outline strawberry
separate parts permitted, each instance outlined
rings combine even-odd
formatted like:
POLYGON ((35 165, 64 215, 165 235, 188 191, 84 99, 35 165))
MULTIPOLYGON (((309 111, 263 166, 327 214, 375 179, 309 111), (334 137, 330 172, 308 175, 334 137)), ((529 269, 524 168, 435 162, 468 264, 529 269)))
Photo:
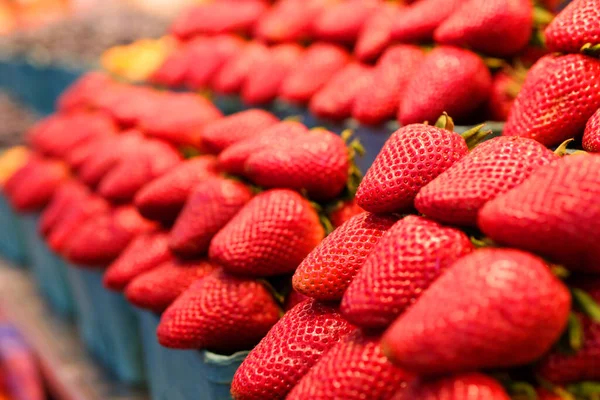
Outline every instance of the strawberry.
POLYGON ((499 382, 485 375, 478 373, 467 373, 434 380, 417 380, 410 385, 408 389, 399 393, 393 400, 411 400, 415 399, 426 400, 510 400, 510 396, 506 392, 499 382))
POLYGON ((279 93, 280 87, 290 72, 300 60, 304 51, 303 47, 297 44, 280 44, 270 48, 269 53, 267 57, 256 62, 250 70, 243 86, 241 95, 243 100, 246 104, 264 104, 273 101, 279 93))
POLYGON ((352 218, 324 239, 302 262, 298 267, 293 277, 293 283, 294 289, 306 295, 322 301, 332 301, 341 300, 347 288, 363 265, 366 259, 376 246, 383 234, 396 222, 396 218, 392 216, 379 216, 368 213, 363 213, 352 218))
POLYGON ((548 26, 545 31, 545 43, 551 52, 578 53, 583 46, 589 43, 593 45, 600 44, 600 27, 597 23, 600 18, 600 11, 598 8, 598 3, 594 0, 574 0, 567 5, 555 18, 548 26))
POLYGON ((539 141, 547 146, 553 146, 561 143, 565 140, 580 135, 589 119, 600 107, 600 91, 595 90, 596 79, 600 71, 600 61, 580 54, 570 54, 562 56, 551 55, 542 58, 531 69, 515 102, 504 128, 503 135, 528 137, 539 141))
POLYGON ((259 342, 279 318, 280 310, 267 289, 257 280, 230 275, 219 269, 190 286, 163 314, 157 330, 158 339, 161 345, 172 348, 195 349, 206 349, 223 354, 230 354, 236 351, 249 349, 259 342))
POLYGON ((214 90, 219 93, 230 94, 236 94, 240 92, 246 80, 254 65, 262 63, 269 59, 269 48, 262 43, 255 41, 251 41, 236 55, 229 59, 214 78, 211 85, 214 90))
POLYGON ((394 117, 397 111, 405 89, 412 76, 418 69, 425 57, 425 53, 420 48, 410 45, 397 45, 387 49, 378 62, 374 70, 371 85, 362 88, 355 98, 351 115, 363 124, 378 124, 394 117))
POLYGON ((385 50, 392 41, 391 36, 392 28, 397 15, 400 13, 402 8, 396 3, 382 2, 373 13, 369 15, 362 28, 358 36, 354 49, 354 54, 360 61, 365 62, 375 59, 385 50))
POLYGON ((460 259, 425 292, 418 301, 401 316, 384 335, 382 342, 385 354, 397 365, 420 374, 447 374, 486 368, 507 367, 526 364, 538 359, 555 343, 565 328, 570 310, 571 302, 569 291, 550 271, 544 261, 530 254, 510 249, 481 249, 460 259))
MULTIPOLYGON (((78 146, 65 155, 64 160, 73 170, 80 170, 84 164, 86 164, 89 160, 97 155, 100 151, 100 149, 105 149, 109 146, 114 144, 114 140, 117 139, 116 135, 109 135, 86 141, 85 144, 78 146)), ((121 134, 120 137, 125 136, 121 134)))
POLYGON ((351 218, 364 212, 364 210, 356 204, 353 198, 352 200, 347 201, 338 203, 329 213, 329 218, 332 224, 335 228, 339 227, 351 218))
POLYGON ((126 95, 119 101, 109 107, 106 111, 112 117, 124 128, 129 128, 137 126, 145 115, 156 113, 161 111, 160 107, 163 93, 157 90, 145 87, 133 86, 127 86, 126 95))
POLYGON ((94 95, 106 88, 112 82, 108 76, 101 72, 90 72, 85 74, 63 92, 60 96, 57 102, 57 107, 60 112, 68 112, 80 108, 85 108, 89 106, 94 95))
POLYGON ((339 136, 324 129, 314 129, 287 142, 265 148, 249 156, 246 161, 244 175, 257 185, 269 188, 287 188, 306 192, 309 197, 320 200, 328 200, 340 195, 346 186, 348 181, 350 164, 347 147, 343 139, 339 136))
POLYGON ((481 144, 460 160, 421 189, 415 199, 415 206, 419 212, 437 221, 455 225, 476 226, 478 211, 488 202, 522 183, 539 168, 560 158, 540 143, 528 138, 501 136, 481 144))
POLYGON ((395 17, 391 35, 393 40, 404 42, 409 42, 430 41, 432 40, 435 29, 457 11, 459 10, 465 1, 463 0, 422 0, 414 3, 407 7, 395 17))
POLYGON ((309 202, 298 193, 285 189, 273 189, 264 192, 253 198, 212 240, 209 251, 210 259, 220 264, 229 272, 255 276, 271 276, 292 273, 298 265, 323 238, 325 234, 318 215, 309 202))
POLYGON ((494 56, 504 57, 514 55, 524 49, 528 43, 532 33, 533 25, 533 3, 529 0, 515 0, 511 1, 493 0, 467 0, 438 26, 434 33, 435 41, 442 44, 465 47, 494 56))
POLYGON ((315 19, 330 0, 279 0, 260 18, 255 27, 254 32, 254 37, 260 40, 271 42, 296 42, 308 38, 311 33, 313 24, 315 19))
POLYGON ((292 288, 289 292, 285 299, 284 303, 283 308, 285 312, 289 311, 297 305, 309 299, 310 298, 298 292, 292 288))
POLYGON ((89 195, 87 188, 77 181, 73 180, 64 182, 59 188, 58 186, 47 206, 43 211, 39 223, 39 230, 43 237, 47 237, 50 233, 56 224, 60 223, 61 218, 69 209, 89 195))
POLYGON ((110 264, 105 273, 103 279, 104 286, 108 289, 116 291, 123 291, 128 284, 139 275, 155 268, 172 257, 168 247, 168 236, 167 232, 158 231, 154 232, 144 232, 134 238, 117 258, 110 264))
POLYGON ((185 261, 174 259, 166 261, 151 270, 142 273, 134 278, 127 286, 125 293, 128 300, 139 308, 147 309, 160 314, 165 310, 184 292, 195 282, 205 277, 210 274, 218 268, 216 265, 206 260, 194 261, 185 261))
POLYGON ((407 309, 417 301, 423 292, 459 258, 471 252, 473 247, 468 237, 463 233, 455 229, 442 226, 434 222, 418 216, 407 216, 388 230, 365 258, 362 266, 347 289, 343 299, 341 309, 344 316, 356 325, 367 328, 385 328, 407 309))
POLYGON ((419 123, 436 120, 444 111, 457 120, 463 120, 467 118, 489 98, 492 82, 491 74, 482 59, 474 53, 470 51, 449 46, 440 46, 431 51, 425 58, 419 68, 412 76, 405 89, 406 94, 401 101, 399 110, 398 118, 402 124, 419 123))
POLYGON ((285 399, 292 400, 333 399, 356 400, 368 398, 384 400, 391 399, 396 393, 405 389, 408 383, 414 378, 412 374, 393 365, 386 359, 379 344, 380 336, 369 336, 357 330, 335 346, 321 358, 318 362, 300 381, 285 399))
POLYGON ((349 62, 349 54, 342 48, 332 44, 321 43, 317 42, 309 47, 283 82, 279 93, 282 98, 291 102, 302 103, 308 102, 315 93, 320 89, 341 69, 349 62))
POLYGON ((240 182, 215 176, 206 180, 195 187, 189 197, 169 236, 169 246, 175 253, 186 256, 202 255, 207 253, 212 239, 239 211, 253 197, 250 189, 240 182))
POLYGON ((600 249, 595 244, 594 234, 597 230, 600 219, 600 207, 594 200, 596 194, 600 194, 600 185, 597 175, 593 171, 600 167, 600 155, 586 155, 568 156, 538 169, 531 177, 519 186, 487 203, 479 213, 478 224, 481 230, 496 242, 541 254, 556 262, 575 270, 587 272, 600 272, 600 249))
POLYGON ((184 85, 187 74, 191 66, 190 59, 190 52, 188 51, 188 47, 184 45, 177 45, 165 58, 161 65, 149 76, 148 81, 154 84, 164 86, 170 88, 176 88, 181 87, 184 85))
POLYGON ((359 94, 367 88, 370 88, 372 84, 372 68, 362 64, 353 62, 348 64, 331 78, 310 100, 309 107, 313 114, 319 117, 335 120, 342 120, 351 116, 354 103, 359 94))
POLYGON ((255 136, 259 133, 278 122, 277 118, 269 112, 259 109, 250 109, 230 115, 206 125, 202 131, 202 145, 203 149, 211 153, 217 154, 232 145, 238 142, 255 136))
POLYGON ((594 113, 594 114, 588 121, 585 129, 582 144, 585 151, 597 153, 600 152, 600 109, 594 113))
POLYGON ((284 315, 250 353, 236 372, 232 384, 231 392, 234 399, 243 400, 284 399, 288 393, 323 355, 346 335, 351 332, 354 328, 342 318, 335 308, 312 300, 306 300, 296 306, 284 315))
POLYGON ((504 72, 498 72, 493 78, 491 91, 487 106, 489 119, 493 121, 506 121, 508 118, 516 97, 521 88, 522 82, 520 82, 514 77, 504 72))
POLYGON ((564 400, 564 397, 561 396, 553 393, 545 389, 538 389, 537 392, 537 400, 564 400))
POLYGON ((350 44, 354 44, 361 31, 362 28, 370 16, 376 9, 378 2, 375 0, 352 0, 354 1, 341 2, 333 4, 325 8, 318 16, 314 22, 313 27, 313 35, 316 39, 331 42, 338 42, 350 44))
POLYGON ((218 159, 220 168, 226 172, 235 175, 243 175, 247 159, 253 154, 275 146, 289 146, 298 136, 306 134, 308 130, 304 125, 299 122, 293 121, 283 121, 270 127, 263 131, 255 138, 253 137, 235 144, 220 153, 218 159))
POLYGON ((208 155, 204 155, 187 160, 174 167, 166 173, 153 180, 139 190, 136 195, 134 202, 140 213, 146 218, 167 223, 173 222, 177 217, 195 186, 209 178, 217 175, 218 171, 216 158, 208 155))

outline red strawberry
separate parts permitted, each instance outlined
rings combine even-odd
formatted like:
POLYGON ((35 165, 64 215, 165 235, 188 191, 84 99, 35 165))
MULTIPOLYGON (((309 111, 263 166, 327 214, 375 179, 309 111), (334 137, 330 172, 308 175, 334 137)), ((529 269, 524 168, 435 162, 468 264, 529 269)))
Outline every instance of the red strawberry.
POLYGON ((191 66, 190 59, 190 53, 186 45, 178 45, 167 55, 162 63, 151 75, 148 79, 150 83, 165 86, 171 88, 175 88, 183 86, 188 72, 191 66))
POLYGON ((284 311, 286 312, 290 310, 300 303, 304 302, 304 301, 309 299, 310 298, 296 291, 292 288, 289 292, 285 299, 285 301, 283 307, 284 311))
POLYGON ((439 25, 434 34, 435 41, 442 44, 467 47, 475 51, 481 52, 495 56, 500 56, 504 57, 513 55, 524 49, 528 43, 532 33, 533 25, 533 5, 531 0, 514 0, 510 1, 494 0, 467 0, 446 19, 439 25))
POLYGON ((206 260, 196 261, 186 261, 171 259, 150 270, 135 277, 127 286, 125 293, 128 300, 135 305, 141 308, 147 309, 157 313, 161 313, 165 310, 184 292, 195 282, 205 277, 210 274, 218 268, 216 265, 206 260))
POLYGON ((106 288, 116 291, 123 291, 128 284, 139 275, 155 268, 172 257, 168 247, 168 236, 167 232, 157 231, 155 232, 144 232, 134 238, 123 251, 115 261, 111 263, 105 273, 103 279, 103 283, 106 288))
POLYGON ((310 101, 309 108, 315 116, 336 120, 341 120, 351 116, 354 103, 359 94, 367 88, 370 88, 372 84, 372 68, 362 64, 353 62, 348 64, 338 72, 314 95, 310 101))
POLYGON ((351 201, 342 202, 337 205, 329 214, 329 218, 333 226, 336 228, 340 226, 353 217, 360 214, 365 211, 359 206, 358 206, 354 200, 349 200, 351 201))
POLYGON ((378 216, 367 212, 354 217, 337 229, 322 241, 300 264, 293 277, 293 283, 294 289, 306 295, 322 301, 331 301, 340 300, 355 276, 360 270, 366 259, 375 247, 382 236, 397 220, 394 216, 378 216))
POLYGON ((448 46, 439 46, 430 52, 407 84, 399 109, 398 118, 402 124, 419 123, 426 121, 435 121, 444 111, 457 120, 463 120, 467 118, 481 105, 489 98, 492 82, 491 74, 482 59, 474 53, 466 50, 448 46))
POLYGON ((73 180, 64 183, 56 189, 48 205, 41 214, 39 225, 39 231, 44 237, 48 236, 56 224, 60 223, 60 219, 67 213, 69 209, 89 195, 86 187, 77 181, 73 180))
POLYGON ((546 353, 559 337, 566 326, 571 304, 569 291, 551 272, 543 260, 524 252, 508 249, 482 249, 460 259, 425 292, 418 301, 401 316, 383 336, 382 345, 387 356, 397 365, 420 374, 438 374, 453 373, 485 368, 508 367, 530 363, 546 353))
POLYGON ((346 144, 340 136, 323 129, 314 129, 291 140, 285 144, 281 143, 272 147, 268 147, 251 155, 246 161, 244 175, 257 185, 269 188, 287 188, 306 192, 309 197, 320 200, 328 200, 336 197, 345 189, 348 180, 350 164, 346 144))
POLYGON ((228 147, 240 141, 253 137, 278 122, 277 118, 269 112, 259 109, 251 109, 236 113, 206 125, 202 131, 202 145, 203 149, 211 153, 217 154, 224 150, 228 147))
POLYGON ((434 222, 418 216, 408 216, 395 224, 372 249, 344 295, 341 311, 348 320, 361 327, 378 329, 387 327, 400 315, 417 301, 423 292, 459 258, 471 252, 473 247, 468 237, 459 230, 441 226, 434 222))
POLYGON ((313 26, 313 34, 317 39, 330 42, 337 42, 353 44, 359 35, 363 26, 370 16, 376 9, 378 2, 375 0, 352 0, 354 1, 341 2, 333 4, 325 8, 315 20, 313 26))
POLYGON ((136 195, 134 202, 140 213, 146 218, 167 223, 173 222, 177 217, 195 186, 209 178, 217 175, 218 171, 216 157, 205 155, 190 159, 179 164, 166 173, 153 180, 139 190, 136 195))
MULTIPOLYGON (((106 136, 103 136, 99 138, 88 141, 84 144, 74 149, 65 155, 64 160, 73 170, 80 170, 84 164, 85 164, 91 159, 97 156, 100 151, 114 145, 114 140, 117 139, 116 135, 110 135, 106 136)), ((121 138, 125 135, 121 134, 121 138)))
POLYGON ((84 75, 62 93, 57 102, 58 110, 62 112, 67 111, 71 111, 78 108, 84 108, 89 106, 94 95, 105 88, 108 84, 112 83, 110 79, 106 74, 99 72, 91 72, 84 75))
POLYGON ((269 58, 269 48, 262 43, 256 41, 252 41, 245 46, 239 53, 231 58, 221 69, 212 81, 212 88, 219 93, 232 94, 236 94, 240 92, 246 80, 254 65, 262 63, 269 58))
POLYGON ((570 138, 580 135, 589 119, 600 107, 600 91, 596 90, 597 77, 600 73, 600 61, 593 58, 578 54, 570 54, 562 56, 553 55, 544 57, 533 66, 528 75, 521 90, 514 103, 513 108, 504 128, 503 135, 528 137, 539 141, 547 146, 557 145, 570 138))
POLYGON ((408 42, 431 41, 436 28, 458 10, 459 10, 465 1, 463 0, 421 0, 405 8, 402 13, 399 13, 395 19, 392 29, 392 39, 402 42, 408 42))
POLYGON ((392 400, 411 400, 415 399, 426 400, 510 400, 510 397, 499 383, 495 380, 485 375, 478 373, 469 373, 467 374, 457 375, 430 381, 426 380, 417 380, 406 390, 402 392, 392 400))
POLYGON ((279 0, 258 21, 254 31, 255 38, 269 42, 297 42, 302 39, 306 39, 312 33, 311 29, 315 19, 330 0, 279 0))
POLYGON ((169 236, 169 246, 176 253, 187 256, 207 254, 212 239, 239 211, 253 197, 250 189, 240 182, 215 176, 196 186, 189 197, 169 236))
POLYGON ((596 0, 574 0, 561 11, 545 30, 545 42, 547 47, 553 52, 574 53, 578 53, 583 46, 589 43, 593 45, 600 44, 600 27, 597 23, 600 18, 600 11, 596 0))
POLYGON ((566 156, 550 165, 541 167, 527 180, 516 188, 487 203, 479 213, 478 224, 482 231, 496 242, 541 254, 572 269, 587 272, 600 272, 600 249, 595 243, 594 233, 600 229, 600 205, 594 200, 596 195, 600 195, 600 182, 595 172, 600 166, 600 155, 589 155, 566 156))
POLYGON ((303 259, 324 238, 324 230, 320 223, 318 215, 307 200, 297 193, 286 189, 273 189, 262 193, 253 198, 212 240, 209 251, 210 259, 220 263, 229 272, 255 276, 268 276, 292 273, 303 259))
POLYGON ((396 45, 388 49, 379 60, 374 70, 371 85, 362 88, 355 98, 352 111, 352 116, 362 123, 369 124, 377 124, 393 118, 396 114, 405 89, 412 76, 418 69, 425 58, 425 54, 420 48, 410 45, 396 45))
POLYGON ((229 275, 221 270, 217 270, 195 283, 182 294, 163 314, 157 330, 158 338, 161 345, 173 348, 196 349, 207 349, 218 353, 229 354, 236 351, 249 349, 259 342, 279 318, 280 310, 267 289, 257 280, 229 275))
POLYGON ((256 138, 253 137, 235 144, 220 153, 218 159, 220 168, 226 172, 235 175, 243 175, 247 159, 253 154, 275 146, 288 146, 298 136, 306 134, 308 130, 304 125, 299 122, 293 121, 282 121, 261 132, 256 138))
POLYGON ((505 72, 500 72, 493 76, 492 89, 491 87, 490 96, 488 101, 487 108, 490 120, 495 121, 507 121, 515 99, 519 92, 522 84, 519 80, 505 72))
POLYGON ((245 103, 250 104, 264 104, 273 101, 278 94, 282 83, 301 58, 304 50, 299 44, 282 44, 271 47, 267 57, 256 62, 249 72, 243 87, 241 95, 245 103))
POLYGON ((597 153, 600 152, 600 108, 588 121, 585 129, 582 144, 585 151, 597 153))
POLYGON ((488 202, 522 183, 539 168, 558 159, 558 156, 538 142, 531 139, 516 137, 497 137, 479 145, 472 151, 420 190, 415 200, 415 206, 419 212, 437 221, 455 225, 476 226, 478 211, 488 202))
POLYGON ((293 102, 305 103, 309 101, 312 96, 332 78, 334 74, 345 66, 349 61, 349 54, 342 48, 332 44, 320 43, 315 43, 306 50, 301 58, 282 84, 280 91, 280 96, 286 100, 293 102))
POLYGON ((161 112, 160 106, 162 102, 163 93, 159 91, 150 88, 137 86, 127 86, 126 96, 125 94, 122 100, 117 102, 109 107, 106 112, 114 118, 121 126, 126 128, 137 126, 145 115, 161 112))
POLYGON ((397 15, 401 12, 401 7, 396 3, 383 2, 377 6, 377 10, 373 12, 365 22, 361 30, 354 48, 354 55, 361 61, 366 62, 377 58, 388 46, 392 41, 391 36, 392 28, 397 15))
POLYGON ((287 394, 323 355, 333 346, 355 329, 341 317, 336 309, 312 300, 306 300, 296 306, 282 317, 262 340, 250 353, 236 372, 233 379, 231 392, 234 399, 240 400, 284 399, 287 394))
POLYGON ((358 400, 368 398, 384 400, 391 399, 396 393, 405 389, 408 383, 413 379, 413 375, 391 364, 383 355, 378 336, 369 336, 359 331, 355 331, 324 355, 315 366, 311 369, 291 392, 286 399, 291 400, 311 400, 315 399, 330 400, 338 399, 351 400, 358 400))

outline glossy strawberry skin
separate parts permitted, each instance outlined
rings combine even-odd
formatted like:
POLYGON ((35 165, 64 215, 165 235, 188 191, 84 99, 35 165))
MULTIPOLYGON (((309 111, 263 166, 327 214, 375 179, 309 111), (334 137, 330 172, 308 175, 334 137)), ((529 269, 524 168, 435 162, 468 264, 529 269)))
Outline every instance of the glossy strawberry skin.
POLYGON ((427 125, 413 124, 401 128, 390 137, 366 174, 358 189, 356 196, 356 201, 359 206, 370 212, 377 213, 400 212, 411 210, 416 196, 420 189, 450 167, 469 152, 465 139, 453 132, 427 125))
POLYGON ((90 72, 85 74, 61 94, 57 102, 58 109, 62 112, 88 107, 92 98, 98 91, 103 89, 112 82, 108 75, 101 72, 90 72))
POLYGON ((373 12, 365 22, 357 39, 354 49, 354 55, 361 61, 366 62, 377 58, 388 46, 392 42, 391 35, 395 18, 402 8, 395 3, 384 2, 378 6, 376 11, 373 12))
POLYGON ((261 64, 269 59, 269 48, 261 42, 253 41, 246 45, 240 53, 230 59, 220 70, 211 83, 212 88, 219 93, 228 94, 236 94, 241 91, 246 81, 255 64, 261 64))
POLYGON ((387 327, 400 315, 417 301, 423 292, 459 258, 471 252, 473 248, 468 237, 459 230, 442 226, 434 222, 418 216, 407 216, 389 229, 374 247, 346 291, 341 306, 342 314, 354 324, 365 328, 382 329, 387 327))
POLYGON ((57 224, 60 224, 62 218, 69 209, 89 195, 89 194, 85 186, 74 180, 63 183, 60 187, 59 186, 56 190, 47 206, 42 212, 39 223, 39 231, 44 237, 48 236, 57 224))
POLYGON ((216 177, 207 180, 195 187, 169 235, 169 246, 175 253, 185 256, 192 256, 203 255, 207 253, 212 239, 252 198, 252 191, 242 183, 224 178, 216 177))
POLYGON ((408 383, 415 378, 412 374, 393 365, 387 360, 381 349, 379 336, 369 336, 359 331, 354 331, 324 355, 321 359, 304 377, 290 393, 287 399, 291 400, 328 399, 338 399, 355 400, 364 399, 366 394, 372 398, 384 400, 391 399, 395 393, 405 390, 408 383))
POLYGON ((486 204, 479 214, 478 225, 483 232, 496 242, 540 254, 571 269, 586 272, 599 272, 600 249, 595 245, 594 234, 599 227, 600 206, 593 200, 600 191, 600 182, 594 172, 600 165, 600 156, 588 154, 565 157, 549 165, 540 168, 521 185, 486 204))
POLYGON ((394 363, 417 373, 427 375, 455 373, 480 369, 523 365, 538 359, 551 348, 565 328, 570 310, 571 300, 569 291, 550 271, 544 261, 530 254, 510 249, 481 249, 460 259, 425 292, 418 301, 409 309, 388 329, 382 340, 383 351, 394 363), (529 282, 537 282, 533 287, 529 282))
POLYGON ((510 400, 510 397, 499 383, 495 380, 485 375, 478 373, 467 373, 434 380, 417 380, 410 385, 408 390, 402 392, 392 400, 410 400, 414 399, 427 400, 510 400))
POLYGON ((598 83, 596 78, 600 72, 600 61, 580 54, 570 54, 562 56, 550 55, 542 58, 531 68, 521 90, 514 103, 513 108, 505 125, 503 135, 528 137, 537 140, 547 146, 557 145, 568 139, 580 135, 589 119, 600 107, 600 93, 597 89, 598 83), (552 114, 552 118, 547 117, 552 114))
POLYGON ((436 28, 461 7, 463 0, 422 0, 408 6, 395 19, 391 35, 393 40, 408 43, 412 42, 431 41, 436 28))
POLYGON ((207 349, 218 353, 229 354, 236 351, 249 349, 259 342, 279 318, 280 310, 268 291, 260 282, 251 279, 229 275, 220 269, 191 285, 163 314, 157 330, 158 339, 161 345, 172 348, 191 349, 207 349))
POLYGON ((341 300, 345 291, 361 268, 365 260, 373 250, 384 233, 396 222, 396 218, 391 216, 378 216, 367 212, 354 217, 325 238, 300 264, 293 277, 293 283, 294 289, 308 296, 323 301, 332 301, 341 300))
POLYGON ((336 309, 313 300, 306 300, 297 305, 283 316, 251 352, 236 372, 232 384, 231 392, 235 400, 283 399, 287 394, 321 357, 325 354, 346 335, 355 329, 342 318, 336 309))
POLYGON ((598 22, 600 19, 600 11, 597 3, 593 0, 576 0, 569 3, 555 18, 548 26, 544 32, 546 45, 552 52, 573 53, 579 53, 580 49, 586 44, 590 43, 593 45, 600 43, 600 26, 598 22))
POLYGON ((141 214, 146 218, 162 222, 168 224, 173 222, 179 214, 193 189, 199 184, 207 179, 218 175, 217 161, 215 157, 207 155, 203 155, 185 161, 174 167, 164 174, 153 180, 139 190, 135 196, 134 203, 141 214))
POLYGON ((105 111, 116 121, 118 122, 121 128, 131 128, 137 126, 145 115, 161 112, 160 107, 163 96, 163 92, 146 87, 128 85, 121 100, 109 105, 105 111))
POLYGON ((296 42, 309 37, 312 32, 312 26, 316 18, 330 0, 280 0, 266 12, 257 23, 254 30, 254 37, 263 41, 276 43, 291 42, 296 42))
POLYGON ((428 121, 432 123, 445 111, 458 122, 467 118, 488 99, 492 85, 491 74, 481 58, 473 52, 455 47, 447 46, 439 46, 427 54, 420 67, 412 76, 405 90, 405 95, 400 104, 398 118, 402 124, 421 123, 428 121))
POLYGON ((516 137, 497 137, 479 145, 472 151, 420 190, 415 200, 415 206, 419 212, 437 221, 455 225, 476 226, 478 211, 489 201, 519 185, 540 167, 556 161, 560 158, 538 142, 531 139, 516 137))
POLYGON ((186 76, 191 65, 190 60, 190 54, 187 47, 184 45, 178 45, 168 54, 158 69, 154 71, 148 79, 149 82, 158 85, 170 88, 178 88, 184 86, 186 76))
POLYGON ((271 276, 292 273, 303 259, 324 238, 324 230, 319 221, 319 217, 308 201, 297 193, 286 189, 274 189, 263 192, 255 197, 214 237, 209 250, 210 259, 221 264, 226 270, 232 273, 254 276, 271 276))
POLYGON ((133 278, 126 288, 125 295, 130 302, 138 307, 152 311, 159 314, 166 310, 173 302, 195 282, 205 277, 215 271, 219 267, 214 264, 206 260, 194 261, 188 261, 178 260, 173 258, 148 271, 144 272, 133 278))
POLYGON ((317 39, 326 41, 353 44, 356 40, 361 31, 362 27, 370 16, 375 10, 377 5, 377 1, 369 0, 354 0, 356 1, 343 2, 337 3, 325 8, 314 22, 313 27, 313 34, 317 39))
POLYGON ((596 153, 600 153, 600 108, 588 121, 585 129, 582 144, 585 151, 596 153))

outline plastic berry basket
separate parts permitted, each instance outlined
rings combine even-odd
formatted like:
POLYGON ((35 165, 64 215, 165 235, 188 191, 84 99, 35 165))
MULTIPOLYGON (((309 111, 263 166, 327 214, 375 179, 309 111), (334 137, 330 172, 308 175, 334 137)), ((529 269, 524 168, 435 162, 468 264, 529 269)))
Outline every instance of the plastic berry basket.
POLYGON ((0 190, 0 256, 16 266, 23 267, 27 266, 27 251, 20 220, 2 192, 0 190))

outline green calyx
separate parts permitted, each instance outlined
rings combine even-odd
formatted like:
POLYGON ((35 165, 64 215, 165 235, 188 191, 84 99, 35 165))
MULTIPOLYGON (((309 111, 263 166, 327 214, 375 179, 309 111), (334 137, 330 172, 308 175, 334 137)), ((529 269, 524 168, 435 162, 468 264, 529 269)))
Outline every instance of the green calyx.
POLYGON ((580 382, 580 383, 568 385, 566 389, 569 394, 572 394, 571 399, 579 399, 600 400, 600 382, 580 382))
POLYGON ((562 157, 564 157, 566 154, 567 156, 567 151, 568 145, 574 141, 575 140, 571 138, 566 140, 558 146, 554 152, 557 156, 562 157))
POLYGON ((534 26, 538 27, 541 26, 545 26, 551 23, 555 17, 553 13, 548 10, 540 5, 535 5, 533 12, 533 18, 534 26))
POLYGON ((353 130, 347 129, 341 133, 341 137, 347 145, 348 149, 349 168, 348 175, 348 179, 345 192, 343 197, 346 199, 352 199, 354 197, 363 177, 363 173, 357 166, 355 161, 357 156, 363 157, 366 152, 364 148, 358 139, 353 137, 353 130))
POLYGON ((535 389, 533 385, 527 382, 513 381, 505 382, 505 386, 511 397, 511 399, 518 400, 537 400, 537 394, 535 389))
POLYGON ((587 56, 598 58, 600 58, 600 44, 596 44, 588 43, 583 46, 580 50, 581 53, 587 56))
POLYGON ((445 112, 438 118, 434 126, 441 129, 445 129, 453 132, 455 126, 452 118, 445 112))
POLYGON ((493 132, 489 129, 485 130, 483 129, 486 124, 480 124, 468 130, 461 135, 465 140, 469 149, 471 150, 479 144, 489 136, 493 132))
POLYGON ((319 204, 315 202, 311 201, 310 203, 317 213, 319 217, 319 220, 325 231, 325 236, 327 236, 335 230, 335 228, 329 217, 329 215, 324 207, 319 204))
POLYGON ((573 302, 578 309, 587 316, 595 323, 600 323, 600 306, 588 293, 581 289, 577 288, 571 288, 571 293, 573 302))
POLYGON ((185 159, 188 159, 196 157, 200 155, 202 153, 196 147, 190 146, 183 146, 179 148, 179 152, 182 154, 185 159))
POLYGON ((497 247, 496 243, 494 241, 487 237, 479 238, 471 235, 470 240, 476 249, 487 247, 497 247))

